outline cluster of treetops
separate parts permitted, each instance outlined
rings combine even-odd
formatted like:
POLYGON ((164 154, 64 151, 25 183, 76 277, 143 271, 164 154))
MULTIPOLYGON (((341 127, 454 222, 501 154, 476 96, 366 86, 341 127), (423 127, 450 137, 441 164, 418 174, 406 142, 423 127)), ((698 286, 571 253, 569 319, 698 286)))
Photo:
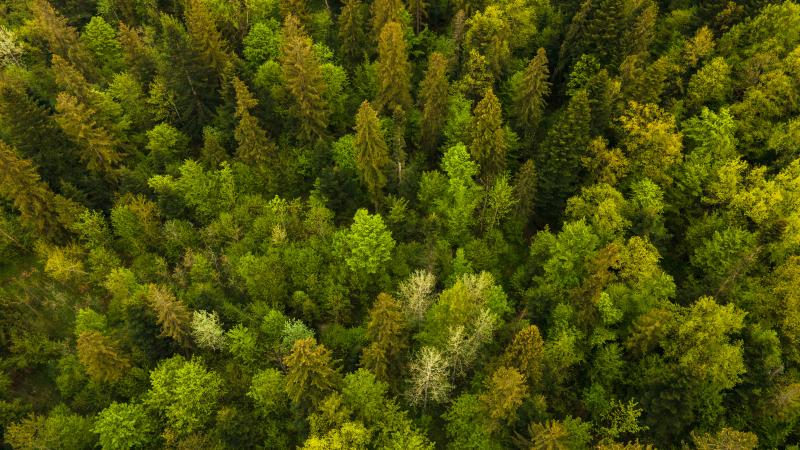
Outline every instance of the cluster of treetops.
POLYGON ((800 4, 760 0, 373 0, 4 0, 0 11, 0 448, 29 449, 588 449, 726 449, 789 448, 800 436, 800 4))

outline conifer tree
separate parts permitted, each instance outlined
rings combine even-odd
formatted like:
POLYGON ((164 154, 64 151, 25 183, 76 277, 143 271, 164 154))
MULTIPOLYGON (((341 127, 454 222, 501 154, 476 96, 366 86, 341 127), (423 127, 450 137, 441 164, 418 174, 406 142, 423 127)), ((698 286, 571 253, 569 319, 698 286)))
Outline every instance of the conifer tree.
POLYGON ((538 156, 536 165, 539 172, 539 205, 541 210, 547 212, 550 219, 561 210, 566 199, 576 191, 580 177, 581 158, 585 153, 590 141, 589 128, 591 117, 588 96, 585 90, 579 90, 570 100, 565 110, 554 125, 549 131, 538 156))
POLYGON ((365 32, 366 22, 366 6, 359 0, 345 0, 338 18, 338 35, 340 46, 341 58, 352 67, 364 58, 365 53, 369 51, 365 32))
POLYGON ((472 129, 472 141, 470 145, 470 152, 473 158, 479 163, 484 181, 488 182, 505 170, 507 147, 505 140, 505 135, 502 125, 501 109, 499 101, 490 87, 485 92, 483 99, 478 103, 474 111, 474 123, 472 129))
POLYGON ((339 382, 339 375, 333 365, 333 361, 330 352, 323 345, 319 344, 312 337, 296 340, 293 346, 291 354, 285 357, 283 361, 287 368, 285 384, 285 389, 292 403, 296 405, 316 405, 324 399, 326 395, 336 388, 339 382))
POLYGON ((274 145, 270 143, 267 137, 266 131, 261 128, 256 118, 250 114, 250 109, 256 106, 257 102, 253 97, 244 82, 235 77, 232 82, 236 93, 236 97, 237 105, 235 114, 239 121, 234 132, 234 136, 238 144, 237 156, 244 161, 257 162, 261 162, 265 160, 268 155, 272 153, 274 149, 274 145))
POLYGON ((548 62, 544 48, 540 48, 535 56, 530 62, 523 73, 521 79, 512 94, 512 112, 518 126, 526 135, 532 135, 537 128, 543 116, 546 103, 546 98, 550 92, 548 62))
POLYGON ((193 42, 183 25, 174 17, 167 15, 161 15, 162 38, 158 66, 158 75, 164 80, 163 89, 170 95, 174 95, 174 105, 177 112, 177 121, 182 131, 192 137, 199 137, 203 128, 211 118, 218 102, 219 77, 206 62, 203 55, 198 53, 193 42))
POLYGON ((77 30, 68 24, 67 19, 59 14, 47 0, 33 0, 30 5, 34 18, 35 30, 46 40, 51 52, 69 61, 85 75, 91 78, 95 71, 92 64, 92 58, 85 46, 80 42, 77 30))
POLYGON ((411 68, 408 58, 408 54, 405 39, 402 28, 398 22, 388 22, 381 31, 378 44, 378 94, 376 100, 376 105, 380 111, 392 111, 397 105, 407 111, 411 108, 410 84, 411 68))
POLYGON ((447 119, 448 106, 449 83, 447 77, 447 60, 440 52, 434 52, 429 57, 428 66, 424 77, 420 84, 420 100, 422 111, 421 137, 422 147, 431 152, 436 148, 442 130, 447 119))
POLYGON ((422 30, 423 26, 425 26, 428 15, 428 2, 424 0, 408 0, 408 10, 412 18, 415 33, 419 34, 422 30))
POLYGON ((386 182, 385 168, 390 162, 388 148, 383 136, 377 114, 366 99, 361 105, 356 116, 356 138, 355 142, 356 150, 356 164, 361 178, 376 202, 380 199, 382 189, 386 182))
POLYGON ((531 389, 536 389, 542 378, 544 359, 544 342, 537 326, 530 325, 517 333, 512 342, 506 349, 501 359, 503 365, 517 368, 526 379, 531 389))
MULTIPOLYGON (((293 99, 292 113, 298 119, 301 139, 309 140, 313 138, 321 139, 327 136, 327 129, 329 121, 330 109, 324 97, 326 86, 318 59, 312 47, 312 40, 299 29, 297 31, 285 32, 281 58, 281 64, 285 85, 293 99)), ((291 14, 286 21, 287 25, 291 23, 293 16, 291 14)))
POLYGON ((224 71, 226 65, 232 62, 232 56, 227 49, 227 44, 218 30, 213 18, 205 4, 202 0, 187 0, 184 12, 184 18, 192 47, 206 66, 221 75, 224 71))
POLYGON ((491 428, 498 429, 515 418, 517 409, 521 406, 527 396, 525 376, 515 368, 499 367, 486 382, 486 390, 480 398, 491 422, 491 428))
POLYGON ((187 343, 189 337, 191 320, 188 308, 170 292, 167 287, 154 284, 150 284, 148 288, 147 299, 150 306, 155 313, 157 321, 161 328, 163 336, 168 337, 181 344, 187 343))
POLYGON ((93 111, 82 104, 72 95, 62 92, 58 97, 56 107, 57 111, 56 120, 66 135, 72 139, 80 148, 80 157, 90 171, 99 172, 110 178, 115 178, 116 167, 122 160, 123 154, 118 151, 119 144, 109 131, 96 123, 93 111))
POLYGON ((372 4, 371 11, 372 15, 371 24, 373 36, 379 37, 385 25, 391 22, 397 22, 400 20, 403 9, 403 5, 402 0, 375 0, 372 4))
POLYGON ((457 81, 456 86, 465 96, 471 100, 476 101, 480 99, 488 88, 492 86, 494 78, 488 67, 487 59, 476 49, 471 49, 463 71, 462 77, 457 81))
POLYGON ((29 160, 21 158, 17 154, 15 150, 4 142, 0 140, 0 195, 12 203, 15 209, 20 212, 22 222, 43 234, 48 235, 57 229, 56 207, 53 203, 53 193, 49 188, 40 178, 33 163, 29 160))
POLYGON ((120 23, 119 37, 124 65, 131 74, 135 75, 138 80, 143 83, 149 83, 156 72, 156 59, 154 53, 154 49, 145 42, 145 38, 143 32, 140 28, 130 27, 124 23, 120 23))
POLYGON ((405 318, 400 304, 390 294, 380 293, 370 312, 370 316, 367 328, 367 336, 371 342, 362 355, 362 365, 373 372, 381 380, 388 381, 401 370, 402 354, 405 349, 405 318))
POLYGON ((300 26, 305 27, 309 26, 311 19, 311 15, 307 4, 307 0, 280 0, 280 14, 285 22, 292 15, 298 22, 300 26))
POLYGON ((120 354, 117 343, 97 331, 83 331, 78 337, 77 342, 77 346, 78 358, 83 365, 88 375, 94 380, 105 382, 114 381, 120 378, 130 366, 129 360, 120 354))

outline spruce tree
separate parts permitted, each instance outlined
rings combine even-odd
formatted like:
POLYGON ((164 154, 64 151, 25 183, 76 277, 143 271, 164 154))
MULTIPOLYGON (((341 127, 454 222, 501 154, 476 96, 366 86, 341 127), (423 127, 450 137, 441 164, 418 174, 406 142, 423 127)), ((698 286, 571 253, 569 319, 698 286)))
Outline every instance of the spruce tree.
POLYGON ((130 366, 129 360, 120 354, 117 343, 97 331, 84 331, 78 336, 77 343, 77 351, 79 360, 83 365, 88 375, 95 381, 108 382, 114 381, 122 377, 130 366))
POLYGON ((502 125, 501 106, 491 87, 485 91, 483 99, 476 106, 474 112, 474 122, 472 128, 472 140, 469 148, 472 158, 480 164, 482 177, 487 184, 491 184, 491 180, 505 170, 507 147, 505 140, 505 133, 502 125))
MULTIPOLYGON (((299 137, 304 140, 321 139, 326 137, 330 113, 330 109, 324 97, 326 86, 318 59, 312 47, 312 40, 298 29, 295 31, 285 32, 281 58, 281 64, 285 85, 293 100, 292 113, 299 122, 299 137)), ((291 23, 291 14, 287 20, 287 24, 291 23)))
POLYGON ((174 95, 174 106, 177 111, 177 122, 181 131, 194 138, 199 138, 203 128, 210 120, 218 103, 219 78, 206 62, 203 56, 196 51, 196 47, 181 22, 169 15, 161 15, 162 36, 158 67, 158 74, 164 81, 163 87, 168 95, 174 95))
POLYGON ((419 34, 422 30, 428 15, 428 2, 424 0, 408 0, 408 10, 412 18, 415 33, 419 34))
POLYGON ((192 47, 208 68, 219 74, 223 73, 226 65, 232 62, 232 56, 227 49, 228 45, 218 30, 211 14, 202 0, 187 0, 184 12, 184 17, 189 37, 192 47))
POLYGON ((378 44, 378 81, 379 85, 376 105, 380 111, 392 111, 397 105, 407 111, 411 108, 410 82, 411 70, 403 29, 398 22, 389 22, 382 29, 378 44))
POLYGON ((340 46, 340 53, 343 60, 353 67, 364 58, 365 53, 369 51, 365 32, 366 20, 366 6, 359 0, 345 0, 338 19, 338 34, 340 46))
POLYGON ((170 292, 167 287, 153 284, 148 286, 147 299, 149 304, 156 316, 157 323, 160 325, 163 336, 168 337, 181 344, 186 344, 189 342, 190 330, 190 323, 191 319, 188 308, 170 292))
POLYGON ((113 135, 107 130, 97 124, 94 117, 95 112, 81 103, 72 95, 63 92, 58 96, 56 107, 57 113, 56 120, 66 135, 78 145, 81 159, 90 171, 101 173, 111 179, 115 178, 118 164, 122 161, 123 155, 119 150, 119 144, 113 135))
POLYGON ((57 214, 55 205, 53 201, 53 193, 50 189, 40 178, 33 163, 29 160, 21 158, 12 147, 0 140, 0 195, 7 200, 20 212, 22 223, 45 235, 50 235, 57 230, 57 214))
POLYGON ((471 100, 476 101, 481 98, 487 88, 491 87, 494 82, 494 78, 492 74, 489 70, 487 60, 479 51, 472 49, 466 62, 463 71, 462 77, 456 83, 456 88, 471 100))
POLYGON ((369 321, 367 327, 367 336, 371 342, 362 355, 362 365, 373 372, 379 380, 390 381, 402 368, 402 355, 406 347, 405 338, 406 321, 401 306, 390 294, 380 293, 369 314, 369 321))
POLYGON ((547 135, 537 158, 536 165, 539 170, 539 208, 546 219, 551 220, 555 219, 562 209, 567 198, 576 192, 580 178, 581 159, 585 154, 590 140, 589 127, 591 120, 591 113, 587 94, 585 90, 580 90, 571 98, 565 110, 559 117, 547 135))
POLYGON ((428 66, 424 77, 420 84, 420 100, 422 111, 421 138, 422 147, 431 153, 437 146, 441 132, 447 119, 448 107, 449 83, 447 77, 447 60, 440 52, 434 52, 429 56, 428 66))
POLYGON ((295 341, 291 353, 283 359, 287 372, 285 382, 285 390, 294 405, 308 405, 315 406, 324 399, 326 395, 335 389, 339 382, 339 375, 333 365, 333 361, 330 352, 322 344, 317 344, 314 338, 306 338, 295 341))
POLYGON ((77 30, 68 24, 67 19, 59 14, 47 0, 34 0, 30 4, 35 30, 47 43, 51 52, 69 61, 88 77, 92 79, 96 70, 93 65, 92 57, 79 38, 77 30))
POLYGON ((372 15, 371 24, 373 36, 378 37, 387 23, 400 21, 403 10, 402 0, 375 0, 372 4, 371 11, 372 15))
POLYGON ((548 62, 544 48, 540 48, 535 56, 530 62, 524 71, 521 79, 512 94, 512 112, 518 127, 526 135, 533 136, 542 118, 546 104, 546 98, 550 92, 548 62))
POLYGON ((372 195, 374 201, 378 202, 381 197, 381 190, 386 182, 385 168, 390 162, 389 151, 382 132, 377 114, 366 99, 361 105, 356 116, 356 138, 355 142, 356 152, 356 163, 361 179, 372 195))
POLYGON ((250 109, 256 106, 258 102, 253 97, 246 85, 239 78, 235 77, 232 82, 235 90, 237 104, 235 113, 238 123, 234 132, 234 136, 238 144, 237 157, 244 161, 253 162, 263 162, 274 150, 274 146, 267 137, 266 131, 260 127, 256 118, 250 114, 250 109))

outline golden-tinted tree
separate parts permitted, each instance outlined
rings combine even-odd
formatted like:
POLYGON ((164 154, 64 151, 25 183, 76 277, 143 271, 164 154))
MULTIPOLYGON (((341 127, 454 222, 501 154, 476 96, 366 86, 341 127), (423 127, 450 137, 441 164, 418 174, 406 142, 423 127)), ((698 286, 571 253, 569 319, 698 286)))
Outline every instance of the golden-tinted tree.
POLYGON ((339 382, 340 377, 334 366, 334 362, 328 349, 311 338, 306 338, 295 341, 290 354, 282 360, 287 368, 285 384, 285 390, 294 405, 316 405, 325 398, 325 396, 335 389, 339 382))
POLYGON ((338 35, 340 47, 340 52, 343 60, 351 65, 354 65, 365 57, 363 56, 370 51, 367 45, 367 39, 365 31, 366 23, 366 7, 361 0, 345 0, 338 18, 338 35))
POLYGON ((90 330, 81 332, 77 340, 77 349, 78 357, 84 368, 89 376, 96 381, 107 382, 115 381, 124 375, 131 365, 129 360, 121 354, 118 343, 97 331, 90 330))
POLYGON ((389 162, 389 151, 382 132, 377 114, 366 99, 361 105, 356 116, 356 138, 355 142, 356 152, 356 163, 361 179, 372 195, 374 201, 378 202, 382 195, 381 190, 386 183, 386 176, 384 171, 389 162))
POLYGON ((371 10, 372 17, 371 21, 372 32, 374 37, 378 38, 386 24, 400 20, 402 13, 404 9, 402 0, 376 0, 372 3, 371 10))
POLYGON ((161 285, 149 284, 147 294, 147 300, 149 305, 155 314, 157 322, 161 328, 163 336, 168 337, 181 344, 185 344, 189 342, 191 317, 188 309, 167 287, 161 285))
POLYGON ((222 74, 227 64, 232 63, 232 55, 227 51, 228 46, 218 29, 210 12, 202 0, 187 0, 184 12, 184 18, 191 43, 194 50, 201 58, 204 64, 218 74, 222 74))
MULTIPOLYGON (((299 135, 302 140, 321 139, 326 137, 330 114, 330 110, 324 97, 326 86, 319 61, 312 47, 312 40, 299 29, 284 33, 284 40, 281 55, 281 65, 285 85, 292 97, 293 102, 291 110, 299 124, 299 135)), ((294 21, 291 14, 286 20, 287 25, 294 21)))
POLYGON ((405 38, 401 25, 396 22, 388 22, 381 31, 378 44, 378 94, 376 100, 376 106, 379 110, 390 111, 399 106, 408 112, 411 106, 410 82, 411 70, 405 38))
POLYGON ((540 48, 535 56, 527 66, 512 93, 512 115, 518 127, 525 135, 532 135, 536 130, 544 114, 546 99, 550 92, 548 61, 544 49, 540 48))
POLYGON ((0 195, 9 201, 20 213, 23 223, 43 234, 47 235, 53 233, 57 228, 57 215, 56 208, 53 202, 53 193, 50 189, 40 178, 33 163, 29 160, 21 158, 12 147, 0 140, 0 195))
POLYGON ((429 56, 428 66, 423 79, 420 84, 420 102, 422 110, 421 139, 422 147, 431 153, 437 146, 441 132, 447 119, 449 86, 447 75, 448 64, 446 58, 440 52, 434 52, 429 56))
POLYGON ((250 109, 256 106, 258 102, 255 100, 244 82, 235 77, 232 82, 236 93, 236 111, 235 116, 239 120, 234 132, 235 139, 238 144, 237 157, 245 161, 252 162, 263 162, 274 150, 274 145, 270 142, 264 129, 258 124, 258 120, 250 113, 250 109))
POLYGON ((502 123, 502 113, 500 103, 491 88, 485 91, 483 99, 476 106, 474 112, 474 121, 472 129, 472 140, 469 147, 471 155, 480 165, 482 177, 487 182, 503 172, 506 164, 507 145, 505 139, 505 134, 502 123))
POLYGON ((362 356, 362 365, 373 372, 380 380, 389 381, 402 369, 402 356, 406 347, 405 338, 406 325, 405 318, 400 303, 389 294, 381 293, 370 311, 367 329, 367 336, 371 342, 365 349, 362 356))

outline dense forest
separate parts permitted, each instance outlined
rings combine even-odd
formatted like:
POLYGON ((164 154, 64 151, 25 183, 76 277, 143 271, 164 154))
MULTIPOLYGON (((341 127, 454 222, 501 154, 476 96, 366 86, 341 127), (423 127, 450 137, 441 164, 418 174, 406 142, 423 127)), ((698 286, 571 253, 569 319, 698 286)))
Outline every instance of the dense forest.
POLYGON ((761 0, 3 0, 0 4, 0 448, 7 449, 607 449, 794 449, 800 438, 800 3, 761 0))

